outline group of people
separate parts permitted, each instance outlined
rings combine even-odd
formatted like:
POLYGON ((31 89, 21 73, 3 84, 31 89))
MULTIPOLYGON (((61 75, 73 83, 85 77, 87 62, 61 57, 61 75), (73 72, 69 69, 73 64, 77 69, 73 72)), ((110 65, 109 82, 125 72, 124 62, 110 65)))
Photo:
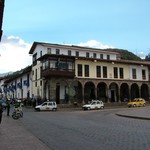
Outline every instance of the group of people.
POLYGON ((0 125, 2 120, 3 107, 1 103, 0 104, 0 125))
MULTIPOLYGON (((10 99, 7 99, 6 102, 6 107, 4 108, 3 104, 1 102, 0 105, 0 125, 2 121, 2 118, 3 112, 5 108, 6 108, 7 114, 7 116, 10 116, 10 111, 11 103, 10 99)), ((14 105, 15 108, 20 107, 20 102, 16 101, 14 105)))
MULTIPOLYGON (((6 102, 7 116, 11 115, 10 114, 10 100, 7 99, 6 102)), ((2 120, 2 115, 5 108, 4 107, 2 103, 0 103, 0 125, 2 120)))

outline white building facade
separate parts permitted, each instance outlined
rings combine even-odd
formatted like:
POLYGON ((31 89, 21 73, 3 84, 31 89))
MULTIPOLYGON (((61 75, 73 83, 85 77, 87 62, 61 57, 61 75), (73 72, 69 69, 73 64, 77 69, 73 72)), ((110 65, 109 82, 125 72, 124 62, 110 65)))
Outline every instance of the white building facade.
POLYGON ((138 61, 121 60, 119 53, 113 52, 109 48, 109 51, 100 49, 81 47, 75 46, 71 46, 56 44, 34 42, 29 52, 33 56, 32 73, 32 92, 33 96, 37 96, 43 99, 56 100, 57 103, 71 103, 76 102, 81 103, 85 103, 90 100, 95 99, 99 99, 105 102, 122 102, 125 100, 130 100, 136 97, 142 97, 149 101, 150 85, 150 62, 138 61))
POLYGON ((30 66, 26 68, 22 71, 15 75, 8 75, 8 77, 4 77, 3 80, 0 81, 4 83, 1 85, 3 96, 11 99, 23 99, 21 100, 25 99, 32 98, 31 88, 32 86, 32 77, 31 79, 32 75, 31 66, 30 66))

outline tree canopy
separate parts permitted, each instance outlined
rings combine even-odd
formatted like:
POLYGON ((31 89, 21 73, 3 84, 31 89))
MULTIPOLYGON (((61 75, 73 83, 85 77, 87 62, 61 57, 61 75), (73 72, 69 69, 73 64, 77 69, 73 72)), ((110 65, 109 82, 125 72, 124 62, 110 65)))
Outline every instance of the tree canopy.
POLYGON ((150 52, 145 58, 146 61, 150 61, 150 52))

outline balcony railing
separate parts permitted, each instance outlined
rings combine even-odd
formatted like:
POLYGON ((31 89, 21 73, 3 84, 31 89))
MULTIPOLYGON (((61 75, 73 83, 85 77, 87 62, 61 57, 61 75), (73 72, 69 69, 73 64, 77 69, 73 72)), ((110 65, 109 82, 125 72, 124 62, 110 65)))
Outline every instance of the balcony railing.
POLYGON ((75 71, 73 70, 67 70, 59 69, 61 70, 53 69, 52 68, 50 69, 42 70, 42 77, 61 77, 74 78, 75 76, 75 71))

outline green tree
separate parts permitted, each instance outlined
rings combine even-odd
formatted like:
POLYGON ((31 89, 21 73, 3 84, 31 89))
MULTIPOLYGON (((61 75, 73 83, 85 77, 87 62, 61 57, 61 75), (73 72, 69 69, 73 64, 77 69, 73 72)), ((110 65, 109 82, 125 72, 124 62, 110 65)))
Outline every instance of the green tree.
POLYGON ((150 52, 145 58, 146 61, 150 61, 150 52))

